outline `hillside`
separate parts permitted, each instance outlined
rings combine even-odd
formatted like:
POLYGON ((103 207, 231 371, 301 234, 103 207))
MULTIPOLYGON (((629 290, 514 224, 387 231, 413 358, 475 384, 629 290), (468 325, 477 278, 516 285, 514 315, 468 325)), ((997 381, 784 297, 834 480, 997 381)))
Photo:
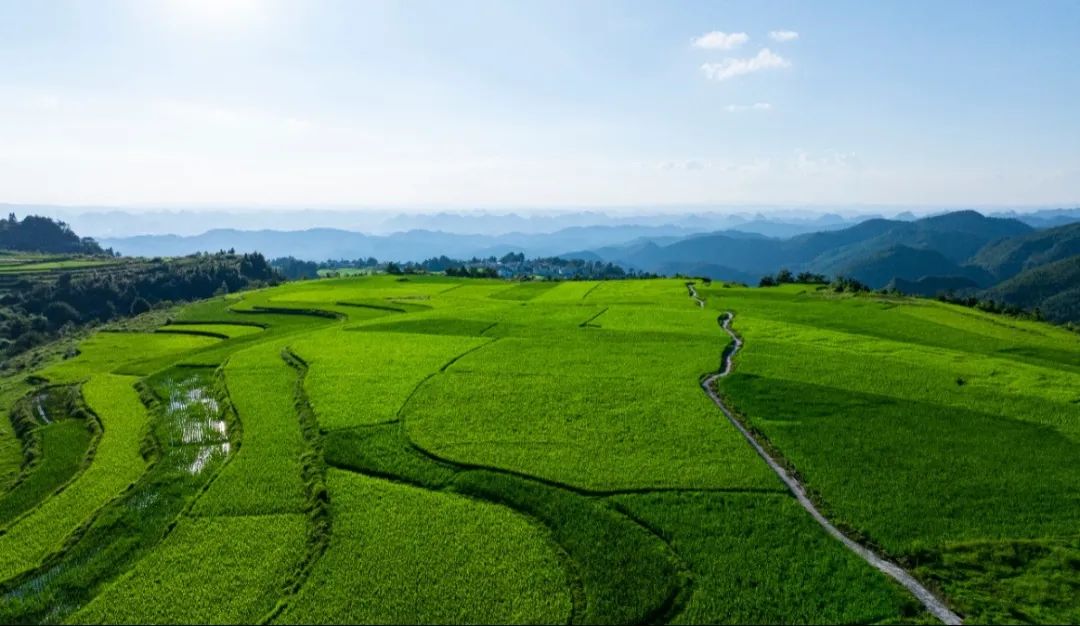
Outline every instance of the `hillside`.
MULTIPOLYGON (((140 314, 161 303, 183 302, 277 282, 280 277, 259 253, 245 254, 216 253, 164 259, 154 259, 66 254, 9 253, 0 254, 0 358, 0 369, 12 366, 9 358, 82 328, 140 314)), ((54 248, 76 244, 100 251, 96 244, 79 238, 62 224, 30 216, 7 232, 43 232, 47 235, 35 241, 58 241, 54 248)))
POLYGON ((903 245, 896 245, 870 254, 844 265, 831 265, 821 271, 830 275, 840 275, 854 278, 874 287, 880 287, 897 280, 917 280, 933 277, 943 278, 950 277, 960 278, 975 285, 987 284, 990 279, 989 274, 980 268, 967 266, 962 267, 936 250, 930 249, 918 249, 903 245))
POLYGON ((972 262, 984 268, 1000 280, 1006 279, 1025 270, 1080 254, 1080 222, 1051 228, 993 242, 985 246, 974 255, 972 262))
POLYGON ((501 257, 509 253, 522 253, 528 258, 557 256, 597 264, 613 263, 630 272, 696 276, 753 284, 762 276, 774 274, 780 269, 854 278, 874 288, 891 287, 909 293, 930 296, 945 292, 971 294, 988 289, 1026 269, 1080 253, 1080 223, 1038 231, 1016 217, 987 217, 975 211, 959 211, 916 219, 871 218, 851 226, 823 218, 820 223, 834 229, 802 234, 783 239, 737 230, 695 233, 685 226, 580 226, 549 233, 513 233, 495 236, 454 234, 427 230, 415 230, 379 236, 337 229, 313 229, 302 231, 247 231, 219 228, 194 237, 146 236, 107 241, 125 252, 145 255, 189 253, 196 250, 260 251, 282 258, 333 260, 375 259, 382 262, 418 263, 437 256, 460 259, 501 257))
POLYGON ((927 276, 916 280, 895 278, 886 285, 886 289, 898 291, 905 294, 933 297, 939 294, 974 293, 979 287, 978 283, 968 278, 957 276, 927 276))
POLYGON ((1028 309, 1038 308, 1045 318, 1057 322, 1080 322, 1080 255, 1072 257, 1028 269, 986 291, 983 296, 1028 309))
POLYGON ((893 220, 872 218, 850 226, 824 219, 818 223, 830 229, 781 239, 736 229, 696 234, 691 226, 575 226, 548 233, 511 233, 500 235, 470 235, 418 229, 380 236, 329 228, 293 231, 217 229, 192 237, 152 235, 104 240, 126 255, 177 255, 229 249, 311 261, 373 257, 381 261, 418 262, 430 257, 483 258, 521 252, 530 258, 560 256, 564 258, 615 263, 629 270, 666 274, 693 274, 748 283, 782 268, 830 275, 851 274, 877 288, 895 280, 917 281, 927 277, 962 276, 985 288, 1032 264, 1052 260, 1077 247, 1079 225, 1039 232, 1018 219, 986 217, 974 211, 960 211, 918 219, 893 220), (1024 260, 1008 260, 1020 254, 1024 260))
MULTIPOLYGON (((858 272, 869 278, 873 287, 882 287, 893 279, 918 280, 928 274, 965 276, 985 286, 991 278, 984 272, 967 266, 968 259, 989 243, 1004 238, 1032 233, 1033 228, 1015 219, 989 218, 973 211, 961 211, 911 221, 872 219, 844 229, 800 235, 787 239, 745 238, 719 233, 689 237, 668 245, 639 248, 593 250, 602 258, 649 271, 660 272, 666 267, 708 266, 744 276, 769 274, 785 267, 794 271, 809 271, 831 275, 858 272), (890 268, 890 255, 896 264, 890 268)), ((737 278, 716 273, 711 278, 737 278)))
POLYGON ((35 215, 25 216, 21 221, 17 219, 15 214, 11 212, 7 220, 0 220, 0 250, 43 253, 99 255, 106 253, 93 239, 80 237, 74 233, 66 223, 35 215))
MULTIPOLYGON (((1016 220, 985 217, 973 211, 963 211, 906 222, 875 223, 873 229, 850 228, 843 239, 826 233, 794 239, 791 244, 804 250, 799 253, 803 257, 813 254, 814 258, 808 262, 810 270, 831 275, 839 274, 888 250, 899 246, 931 252, 947 259, 948 263, 940 268, 937 275, 961 274, 981 281, 985 275, 958 269, 968 259, 989 242, 1003 238, 1031 232, 1033 228, 1016 220)), ((918 279, 920 268, 912 268, 913 272, 900 265, 893 275, 872 284, 876 287, 883 286, 890 278, 918 279)))
POLYGON ((1080 407, 1066 391, 1080 387, 1080 336, 1047 324, 1011 319, 929 300, 838 293, 811 285, 751 288, 677 280, 509 281, 440 276, 377 275, 298 282, 191 303, 145 332, 99 332, 84 338, 76 352, 15 375, 0 375, 0 408, 11 420, 0 432, 0 580, 0 618, 6 623, 255 623, 405 623, 929 623, 943 612, 973 622, 1072 622, 1078 613, 1075 529, 1080 516, 1080 476, 1075 470, 1080 407), (850 539, 911 575, 903 587, 821 525, 838 524, 850 539), (792 497, 792 483, 813 496, 810 503, 792 497))

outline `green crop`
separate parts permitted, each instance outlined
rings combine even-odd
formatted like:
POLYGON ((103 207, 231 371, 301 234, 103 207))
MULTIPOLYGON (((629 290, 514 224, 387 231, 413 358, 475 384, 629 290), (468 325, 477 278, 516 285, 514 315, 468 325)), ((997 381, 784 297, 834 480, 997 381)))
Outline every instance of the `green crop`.
POLYGON ((32 386, 23 378, 8 379, 0 379, 0 494, 5 492, 14 485, 23 473, 23 466, 27 460, 24 456, 24 442, 18 435, 14 426, 14 415, 12 410, 17 402, 31 390, 32 386))
MULTIPOLYGON (((1048 563, 1068 563, 1068 557, 1043 558, 1038 550, 1016 550, 992 568, 953 546, 980 545, 987 553, 1013 545, 1056 545, 1074 540, 1080 517, 1080 478, 1073 461, 1080 452, 1080 343, 1076 336, 1043 324, 1018 322, 936 302, 826 295, 789 288, 779 290, 715 289, 709 292, 711 307, 736 310, 735 327, 747 341, 733 375, 721 381, 720 392, 771 445, 798 471, 832 518, 903 562, 917 566, 915 570, 963 609, 992 620, 1017 619, 1010 606, 1036 621, 1069 619, 1079 605, 1033 583, 1049 576, 1048 563), (1040 598, 1060 605, 1039 617, 1040 598)), ((1054 575, 1061 585, 1080 585, 1076 569, 1062 568, 1054 575)))
POLYGON ((555 282, 525 282, 498 291, 490 295, 491 298, 503 300, 525 301, 530 300, 556 287, 559 284, 555 282))
POLYGON ((483 345, 491 340, 447 335, 420 335, 396 333, 348 332, 332 329, 294 341, 292 346, 296 353, 308 363, 309 371, 305 381, 305 387, 321 427, 331 429, 377 423, 396 419, 398 409, 420 383, 454 357, 483 345))
POLYGON ((821 509, 845 531, 907 567, 970 621, 1076 622, 1080 509, 1080 337, 1055 328, 918 299, 844 294, 801 284, 762 289, 697 285, 706 308, 689 298, 685 279, 561 282, 370 275, 290 283, 186 305, 156 333, 97 333, 81 343, 78 355, 0 382, 3 412, 43 383, 79 383, 104 428, 92 462, 79 473, 88 435, 63 420, 32 432, 29 471, 21 472, 23 444, 11 429, 0 429, 0 520, 11 520, 0 538, 0 618, 13 621, 162 622, 555 622, 559 623, 920 622, 929 618, 908 593, 824 533, 699 387, 731 344, 717 317, 728 310, 746 342, 718 389, 748 427, 805 483, 821 509), (166 406, 199 404, 212 392, 215 404, 179 417, 166 406), (210 438, 188 441, 208 424, 210 438))
POLYGON ((462 497, 404 486, 338 470, 330 472, 328 486, 333 498, 333 532, 330 547, 317 566, 308 584, 279 621, 285 623, 564 623, 571 612, 568 582, 557 552, 541 530, 511 510, 462 497))
POLYGON ((742 494, 697 492, 618 496, 611 499, 620 508, 656 528, 663 528, 674 550, 684 558, 695 573, 695 591, 674 623, 686 624, 747 623, 871 623, 917 614, 917 604, 897 587, 825 534, 787 494, 742 494))
POLYGON ((123 263, 120 261, 86 258, 88 259, 74 259, 58 261, 48 261, 25 263, 8 263, 0 264, 0 273, 11 274, 41 272, 49 272, 55 270, 68 270, 92 268, 102 268, 123 263))
POLYGON ((218 515, 292 513, 303 511, 306 501, 301 458, 306 448, 294 404, 293 390, 297 373, 281 358, 282 345, 267 343, 235 353, 225 367, 225 380, 233 403, 243 425, 243 438, 233 459, 198 502, 194 511, 200 515, 218 515))
POLYGON ((221 624, 258 622, 273 608, 289 573, 303 553, 305 516, 293 514, 183 519, 161 545, 126 574, 111 584, 82 610, 71 617, 72 623, 192 623, 221 624))
POLYGON ((430 489, 445 490, 508 506, 547 528, 552 539, 566 556, 564 563, 573 577, 574 623, 636 623, 656 620, 671 613, 674 602, 685 592, 687 583, 680 561, 658 536, 594 498, 519 475, 468 469, 437 461, 417 450, 405 436, 398 423, 330 433, 326 443, 327 460, 331 465, 376 476, 403 481, 430 489))
POLYGON ((235 338, 260 332, 264 329, 258 326, 220 323, 185 323, 183 324, 171 324, 160 328, 155 332, 164 333, 173 333, 199 335, 228 339, 235 338))
POLYGON ((531 300, 535 303, 579 303, 590 293, 596 289, 601 283, 594 281, 574 281, 557 283, 556 286, 537 295, 531 300))
POLYGON ((60 548, 66 538, 88 520, 93 513, 128 487, 146 468, 140 452, 141 437, 146 427, 146 411, 133 387, 131 378, 107 374, 96 374, 82 386, 87 405, 99 416, 103 429, 92 463, 67 488, 43 502, 32 512, 21 518, 0 537, 0 580, 5 580, 37 565, 52 552, 60 548))
POLYGON ((780 490, 781 486, 731 427, 716 419, 715 408, 696 386, 696 377, 685 383, 681 394, 670 386, 648 378, 590 376, 570 370, 558 379, 542 375, 516 374, 508 363, 508 372, 484 374, 448 372, 430 379, 410 400, 404 411, 409 436, 420 446, 454 462, 513 470, 585 489, 601 491, 658 488, 747 488, 780 490))
POLYGON ((28 475, 9 491, 0 495, 0 528, 6 526, 20 515, 31 509, 73 478, 83 466, 94 437, 85 421, 76 419, 63 419, 37 428, 36 436, 40 437, 41 459, 28 475))
POLYGON ((196 350, 218 343, 220 338, 177 334, 100 332, 79 344, 79 356, 55 363, 41 371, 39 375, 53 382, 78 382, 95 373, 112 373, 141 376, 163 368, 185 352, 196 350))

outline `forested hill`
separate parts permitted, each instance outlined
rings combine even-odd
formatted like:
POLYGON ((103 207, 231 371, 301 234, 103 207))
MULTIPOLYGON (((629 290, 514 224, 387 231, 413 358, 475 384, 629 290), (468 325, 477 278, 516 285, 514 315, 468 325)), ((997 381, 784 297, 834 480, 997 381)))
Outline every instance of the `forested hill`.
POLYGON ((11 366, 11 357, 82 328, 140 314, 153 308, 279 282, 281 277, 260 253, 242 254, 223 252, 171 258, 117 258, 89 238, 81 238, 63 223, 31 215, 18 222, 13 216, 0 222, 0 249, 6 249, 0 256, 0 370, 11 366))
POLYGON ((769 274, 786 267, 790 270, 849 276, 879 288, 894 279, 916 280, 928 275, 966 277, 979 286, 988 286, 994 282, 984 268, 973 266, 970 259, 986 245, 1003 239, 1029 235, 1034 229, 1018 220, 987 217, 973 211, 959 211, 911 221, 873 219, 844 229, 806 234, 786 239, 736 237, 728 231, 687 237, 672 243, 650 245, 634 242, 624 246, 590 250, 587 254, 628 267, 665 274, 677 272, 698 273, 702 267, 715 268, 707 274, 714 279, 738 279, 744 276, 769 274))
POLYGON ((973 262, 983 267, 1001 280, 1015 276, 1026 270, 1069 258, 1080 254, 1080 222, 1059 227, 1036 231, 1017 237, 1002 239, 986 246, 973 258, 973 262))
POLYGON ((96 241, 88 237, 80 238, 66 223, 39 216, 25 216, 20 222, 12 212, 6 220, 0 220, 0 250, 6 250, 26 252, 37 252, 61 254, 82 254, 97 255, 106 253, 96 241))
POLYGON ((1041 315, 1047 319, 1057 322, 1080 322, 1080 255, 1075 255, 1054 262, 1036 266, 1026 270, 988 290, 984 295, 997 301, 1028 309, 1038 309, 1041 315))

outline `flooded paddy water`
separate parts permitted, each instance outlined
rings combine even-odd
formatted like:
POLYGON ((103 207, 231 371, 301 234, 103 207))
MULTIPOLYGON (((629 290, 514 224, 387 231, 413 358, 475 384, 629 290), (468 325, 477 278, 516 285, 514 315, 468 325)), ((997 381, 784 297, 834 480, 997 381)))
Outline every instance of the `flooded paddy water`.
MULTIPOLYGON (((36 570, 16 579, 0 590, 0 598, 16 602, 0 602, 0 621, 6 623, 31 621, 49 623, 61 622, 88 602, 102 585, 122 574, 165 537, 173 523, 189 506, 229 457, 235 447, 234 433, 227 415, 226 405, 219 396, 215 369, 208 368, 176 368, 145 381, 158 401, 152 408, 152 430, 157 456, 139 482, 100 512, 78 540, 65 552, 36 570)), ((33 405, 37 417, 46 424, 48 399, 34 397, 33 405)))
POLYGON ((198 475, 228 457, 231 450, 227 423, 220 405, 203 378, 197 374, 190 374, 177 379, 167 379, 163 384, 168 390, 168 399, 164 404, 164 413, 168 445, 164 447, 166 456, 173 467, 186 470, 189 474, 198 475))

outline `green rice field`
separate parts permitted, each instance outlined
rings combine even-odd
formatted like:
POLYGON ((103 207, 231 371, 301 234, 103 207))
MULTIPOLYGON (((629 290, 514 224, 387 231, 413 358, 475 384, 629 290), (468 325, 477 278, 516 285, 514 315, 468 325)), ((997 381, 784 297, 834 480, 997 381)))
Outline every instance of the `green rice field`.
POLYGON ((96 332, 82 341, 76 353, 0 381, 0 618, 4 623, 679 623, 937 623, 918 597, 826 532, 701 386, 734 345, 717 321, 733 313, 731 328, 744 342, 714 390, 758 444, 804 486, 815 507, 847 536, 905 570, 966 623, 1078 623, 1080 615, 1080 334, 922 299, 836 293, 813 285, 749 288, 697 283, 698 305, 683 279, 552 282, 370 274, 296 282, 189 304, 152 332, 96 332))

